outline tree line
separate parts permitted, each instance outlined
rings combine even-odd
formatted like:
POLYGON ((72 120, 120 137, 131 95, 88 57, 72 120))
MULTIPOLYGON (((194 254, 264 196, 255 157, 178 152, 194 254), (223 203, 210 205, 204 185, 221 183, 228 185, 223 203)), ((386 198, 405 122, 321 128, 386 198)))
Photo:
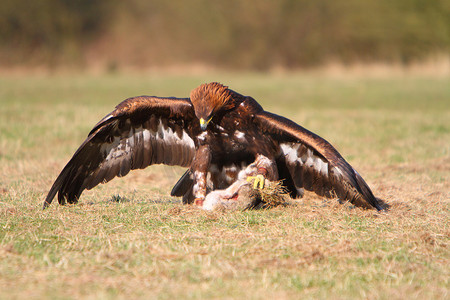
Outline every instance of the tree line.
POLYGON ((393 62, 406 64, 428 58, 434 55, 448 55, 450 48, 450 2, 446 0, 348 0, 342 1, 320 0, 265 0, 261 1, 217 0, 151 0, 108 1, 94 0, 7 0, 0 3, 0 66, 45 65, 49 66, 72 65, 83 66, 97 62, 112 67, 126 65, 142 67, 198 63, 220 67, 264 70, 276 66, 291 68, 315 66, 332 61, 345 63, 360 62, 393 62))

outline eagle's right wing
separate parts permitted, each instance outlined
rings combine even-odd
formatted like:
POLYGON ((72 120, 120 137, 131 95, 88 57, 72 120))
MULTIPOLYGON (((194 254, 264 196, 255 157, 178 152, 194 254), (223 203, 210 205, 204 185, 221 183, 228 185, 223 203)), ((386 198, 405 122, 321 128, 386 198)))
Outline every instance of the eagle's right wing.
POLYGON ((185 167, 190 166, 195 153, 194 134, 200 131, 191 102, 188 98, 164 98, 144 96, 127 99, 118 105, 115 110, 106 116, 95 126, 56 179, 47 196, 44 203, 44 209, 50 204, 57 193, 59 204, 76 203, 84 189, 90 189, 101 183, 105 183, 117 176, 125 176, 131 169, 141 169, 153 164, 179 165, 185 167))
POLYGON ((280 151, 278 159, 278 168, 280 173, 289 178, 287 183, 295 186, 297 190, 304 188, 322 195, 330 197, 334 195, 343 201, 346 200, 359 206, 374 207, 378 210, 383 210, 383 204, 373 194, 371 190, 365 181, 339 153, 333 146, 324 139, 286 118, 265 111, 255 115, 255 121, 262 133, 269 136, 279 145, 280 151))

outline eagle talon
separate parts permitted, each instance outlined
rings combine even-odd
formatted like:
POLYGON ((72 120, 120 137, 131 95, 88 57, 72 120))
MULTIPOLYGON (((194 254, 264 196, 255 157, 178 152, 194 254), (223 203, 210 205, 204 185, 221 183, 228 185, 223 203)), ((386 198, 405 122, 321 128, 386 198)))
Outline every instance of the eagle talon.
POLYGON ((255 176, 249 176, 247 177, 247 181, 250 182, 253 180, 253 188, 256 189, 263 189, 265 184, 265 179, 263 175, 259 174, 255 176))

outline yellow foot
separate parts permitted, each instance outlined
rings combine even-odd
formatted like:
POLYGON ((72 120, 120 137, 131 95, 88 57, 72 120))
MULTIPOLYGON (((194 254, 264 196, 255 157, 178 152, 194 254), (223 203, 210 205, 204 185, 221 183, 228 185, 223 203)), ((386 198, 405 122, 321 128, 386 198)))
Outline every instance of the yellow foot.
POLYGON ((259 175, 253 176, 249 176, 247 177, 247 181, 250 182, 253 180, 254 180, 253 184, 253 188, 256 189, 262 189, 264 188, 265 180, 264 176, 260 174, 259 175))

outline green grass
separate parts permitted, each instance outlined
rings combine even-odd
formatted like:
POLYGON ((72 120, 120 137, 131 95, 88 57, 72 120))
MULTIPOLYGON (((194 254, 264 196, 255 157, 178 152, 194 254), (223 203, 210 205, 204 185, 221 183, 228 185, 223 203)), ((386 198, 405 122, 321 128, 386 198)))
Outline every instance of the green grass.
POLYGON ((346 299, 351 298, 412 299, 447 298, 449 291, 449 255, 450 85, 447 77, 396 76, 330 76, 316 73, 264 74, 213 73, 202 75, 139 74, 92 75, 0 76, 0 288, 0 299, 28 298, 176 298, 325 298, 346 299), (332 142, 367 181, 376 195, 391 204, 391 210, 386 213, 362 210, 328 201, 310 194, 294 205, 259 211, 217 212, 210 213, 180 204, 180 200, 168 196, 171 187, 184 170, 155 165, 84 193, 79 205, 62 207, 54 203, 47 211, 40 211, 42 202, 54 179, 95 123, 124 98, 142 94, 185 97, 195 86, 208 81, 221 81, 237 91, 254 97, 267 109, 288 117, 332 142))

